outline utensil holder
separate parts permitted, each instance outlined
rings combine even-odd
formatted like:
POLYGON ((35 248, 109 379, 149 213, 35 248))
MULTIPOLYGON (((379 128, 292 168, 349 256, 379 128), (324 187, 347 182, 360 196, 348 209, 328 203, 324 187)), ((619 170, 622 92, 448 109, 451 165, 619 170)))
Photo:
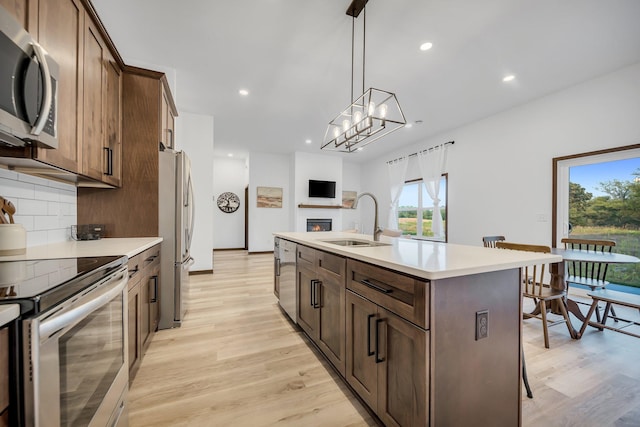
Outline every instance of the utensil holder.
POLYGON ((20 224, 0 224, 0 256, 20 255, 26 253, 26 229, 20 224))

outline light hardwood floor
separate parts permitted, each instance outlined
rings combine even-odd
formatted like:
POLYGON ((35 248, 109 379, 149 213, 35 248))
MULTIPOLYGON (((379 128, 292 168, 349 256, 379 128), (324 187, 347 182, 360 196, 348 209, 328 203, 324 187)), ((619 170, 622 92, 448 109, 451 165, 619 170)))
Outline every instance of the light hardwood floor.
MULTIPOLYGON (((187 314, 181 328, 160 331, 155 335, 130 390, 130 426, 375 426, 375 422, 323 359, 308 347, 306 338, 282 314, 273 295, 273 255, 247 255, 245 251, 222 251, 215 253, 215 270, 213 275, 191 276, 192 284, 187 314)), ((590 327, 580 341, 571 340, 562 324, 550 328, 550 349, 544 349, 539 321, 532 319, 524 321, 524 349, 534 400, 527 399, 523 391, 523 426, 640 426, 640 339, 610 331, 598 332, 590 327)), ((636 312, 630 311, 624 314, 638 317, 636 312)))

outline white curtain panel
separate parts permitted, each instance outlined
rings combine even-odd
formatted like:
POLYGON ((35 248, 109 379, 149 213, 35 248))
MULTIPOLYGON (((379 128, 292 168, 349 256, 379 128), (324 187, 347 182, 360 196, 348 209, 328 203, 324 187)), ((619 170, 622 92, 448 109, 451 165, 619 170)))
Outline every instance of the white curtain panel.
POLYGON ((408 158, 404 157, 387 163, 389 176, 391 201, 388 219, 388 228, 393 229, 399 229, 397 211, 399 200, 405 181, 408 163, 408 158))
POLYGON ((441 178, 446 169, 446 162, 448 145, 442 144, 431 149, 422 151, 417 154, 420 169, 424 184, 429 195, 433 202, 434 207, 432 225, 432 231, 435 237, 439 238, 444 237, 443 219, 440 210, 440 204, 439 193, 441 178))

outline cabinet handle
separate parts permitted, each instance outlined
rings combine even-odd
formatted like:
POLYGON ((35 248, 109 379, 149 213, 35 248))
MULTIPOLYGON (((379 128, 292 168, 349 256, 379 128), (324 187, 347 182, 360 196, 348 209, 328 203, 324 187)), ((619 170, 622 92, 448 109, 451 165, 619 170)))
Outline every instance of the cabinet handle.
POLYGON ((375 317, 377 315, 375 314, 370 314, 369 316, 368 314, 367 325, 367 356, 371 356, 375 354, 375 352, 371 350, 371 319, 375 317))
POLYGON ((108 175, 111 176, 113 175, 113 151, 110 147, 109 149, 108 166, 108 175))
POLYGON ((275 258, 274 260, 275 264, 274 268, 275 270, 275 276, 278 277, 280 276, 280 260, 279 258, 275 258))
POLYGON ((310 306, 315 308, 314 296, 315 286, 314 287, 316 279, 314 279, 310 281, 310 306))
POLYGON ((314 299, 315 305, 314 303, 314 308, 320 308, 321 306, 321 302, 318 297, 319 295, 320 286, 322 283, 323 282, 319 280, 315 280, 315 282, 314 295, 315 295, 314 299))
POLYGON ((368 280, 369 279, 364 279, 359 282, 362 284, 377 291, 387 294, 391 293, 394 291, 391 289, 387 289, 380 286, 376 285, 368 280))
POLYGON ((385 359, 383 358, 379 358, 379 324, 385 321, 385 319, 377 319, 376 321, 375 336, 375 363, 381 363, 385 361, 385 359))
POLYGON ((157 302, 158 292, 158 275, 152 277, 152 278, 154 282, 154 289, 153 298, 150 298, 150 303, 155 303, 157 302))
POLYGON ((148 262, 152 262, 159 256, 155 255, 153 255, 151 256, 144 261, 148 262))
POLYGON ((137 264, 134 269, 130 270, 128 270, 129 278, 129 279, 133 277, 133 276, 139 272, 139 268, 137 264))
POLYGON ((174 137, 173 130, 168 128, 167 131, 169 135, 169 139, 168 144, 169 144, 169 148, 173 148, 174 146, 174 137))

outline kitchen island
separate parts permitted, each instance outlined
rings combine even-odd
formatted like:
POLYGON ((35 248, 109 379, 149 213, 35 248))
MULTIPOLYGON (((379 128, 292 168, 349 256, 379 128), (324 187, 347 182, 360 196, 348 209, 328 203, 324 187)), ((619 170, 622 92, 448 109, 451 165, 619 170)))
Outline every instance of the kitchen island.
POLYGON ((369 246, 370 236, 337 232, 293 233, 282 232, 274 235, 297 244, 296 261, 297 322, 314 344, 360 397, 385 425, 475 426, 480 425, 505 426, 521 425, 521 371, 522 309, 520 284, 520 267, 536 263, 560 262, 559 256, 415 240, 402 238, 387 239, 369 246))

